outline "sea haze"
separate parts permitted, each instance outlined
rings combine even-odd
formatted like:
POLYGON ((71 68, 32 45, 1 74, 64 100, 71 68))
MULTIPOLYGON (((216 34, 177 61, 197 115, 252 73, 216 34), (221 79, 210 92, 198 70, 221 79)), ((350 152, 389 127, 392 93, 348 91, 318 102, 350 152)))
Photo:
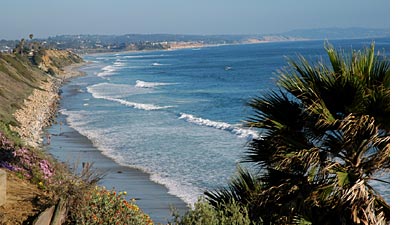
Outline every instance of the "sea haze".
MULTIPOLYGON (((277 70, 287 65, 285 56, 293 58, 300 54, 313 61, 325 58, 324 41, 298 41, 243 45, 236 45, 177 50, 94 55, 85 56, 85 60, 94 62, 83 69, 88 75, 72 80, 64 88, 77 90, 73 95, 63 97, 60 111, 66 115, 68 124, 90 139, 99 150, 119 164, 140 169, 150 174, 151 179, 166 186, 170 193, 179 197, 188 203, 194 203, 204 190, 225 186, 234 173, 238 164, 242 159, 246 144, 250 139, 258 136, 257 131, 242 127, 242 122, 253 112, 245 105, 248 100, 266 91, 276 88, 277 70)), ((337 40, 332 42, 337 48, 358 49, 368 46, 372 40, 337 40)), ((376 39, 376 49, 385 49, 385 53, 389 55, 389 39, 376 39)), ((389 187, 382 187, 383 192, 389 194, 389 187)))

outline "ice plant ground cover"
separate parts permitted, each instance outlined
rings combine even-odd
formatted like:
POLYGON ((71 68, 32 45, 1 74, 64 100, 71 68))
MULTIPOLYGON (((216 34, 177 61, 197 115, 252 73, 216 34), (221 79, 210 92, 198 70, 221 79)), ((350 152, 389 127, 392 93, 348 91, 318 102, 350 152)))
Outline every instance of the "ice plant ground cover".
POLYGON ((17 145, 12 141, 5 136, 1 131, 0 134, 0 166, 9 170, 17 173, 23 177, 31 180, 35 183, 50 183, 52 178, 54 174, 54 168, 52 164, 46 156, 32 149, 22 146, 17 145))

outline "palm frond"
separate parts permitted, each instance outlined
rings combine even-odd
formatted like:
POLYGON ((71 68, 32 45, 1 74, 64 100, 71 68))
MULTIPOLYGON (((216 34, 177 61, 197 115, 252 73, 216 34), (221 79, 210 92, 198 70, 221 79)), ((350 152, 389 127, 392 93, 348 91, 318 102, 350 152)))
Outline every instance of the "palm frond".
POLYGON ((302 111, 299 104, 292 100, 290 100, 288 96, 281 91, 279 92, 273 92, 269 94, 265 94, 259 97, 254 98, 248 102, 248 106, 254 109, 255 115, 251 117, 247 120, 247 126, 252 127, 261 128, 271 130, 280 130, 286 128, 290 126, 292 130, 298 130, 301 126, 301 115, 302 111))
POLYGON ((215 207, 217 207, 225 203, 230 203, 234 201, 238 203, 246 205, 252 202, 262 190, 262 183, 253 175, 250 172, 239 166, 238 167, 237 172, 230 183, 229 183, 228 187, 217 190, 211 191, 206 191, 205 194, 207 200, 215 207))
POLYGON ((346 62, 343 55, 345 55, 343 53, 341 54, 335 49, 333 45, 328 42, 325 42, 324 46, 330 60, 331 65, 335 74, 342 74, 346 71, 348 66, 347 67, 346 62))

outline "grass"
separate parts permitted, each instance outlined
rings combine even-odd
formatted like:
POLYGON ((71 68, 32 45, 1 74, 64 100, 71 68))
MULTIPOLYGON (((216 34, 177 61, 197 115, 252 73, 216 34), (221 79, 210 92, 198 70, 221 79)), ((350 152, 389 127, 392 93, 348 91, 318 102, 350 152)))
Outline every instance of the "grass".
POLYGON ((6 124, 16 124, 15 120, 12 115, 16 109, 20 108, 24 100, 30 95, 34 88, 38 87, 41 81, 45 80, 46 78, 45 74, 39 70, 33 67, 28 60, 20 56, 12 54, 0 54, 0 121, 6 124))

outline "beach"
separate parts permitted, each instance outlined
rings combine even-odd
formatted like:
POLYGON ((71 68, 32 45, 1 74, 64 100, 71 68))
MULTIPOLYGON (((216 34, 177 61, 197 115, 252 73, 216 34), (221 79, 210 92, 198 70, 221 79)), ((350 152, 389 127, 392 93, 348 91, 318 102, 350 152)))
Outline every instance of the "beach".
MULTIPOLYGON (((99 183, 100 186, 104 186, 110 190, 114 188, 117 191, 127 191, 127 199, 134 198, 137 204, 144 212, 150 216, 155 223, 165 223, 172 220, 171 211, 172 206, 182 213, 189 208, 187 204, 177 197, 168 193, 168 189, 164 186, 151 181, 149 175, 139 170, 118 164, 111 159, 102 154, 93 144, 90 140, 69 126, 65 116, 61 113, 57 113, 54 124, 46 129, 45 129, 43 141, 44 148, 57 159, 62 162, 66 162, 70 166, 71 170, 82 168, 82 163, 93 163, 93 170, 104 176, 99 183), (46 138, 50 134, 50 139, 46 138)), ((72 89, 62 89, 61 100, 67 96, 73 95, 76 90, 72 89)), ((77 74, 77 66, 69 67, 67 71, 77 74)))

